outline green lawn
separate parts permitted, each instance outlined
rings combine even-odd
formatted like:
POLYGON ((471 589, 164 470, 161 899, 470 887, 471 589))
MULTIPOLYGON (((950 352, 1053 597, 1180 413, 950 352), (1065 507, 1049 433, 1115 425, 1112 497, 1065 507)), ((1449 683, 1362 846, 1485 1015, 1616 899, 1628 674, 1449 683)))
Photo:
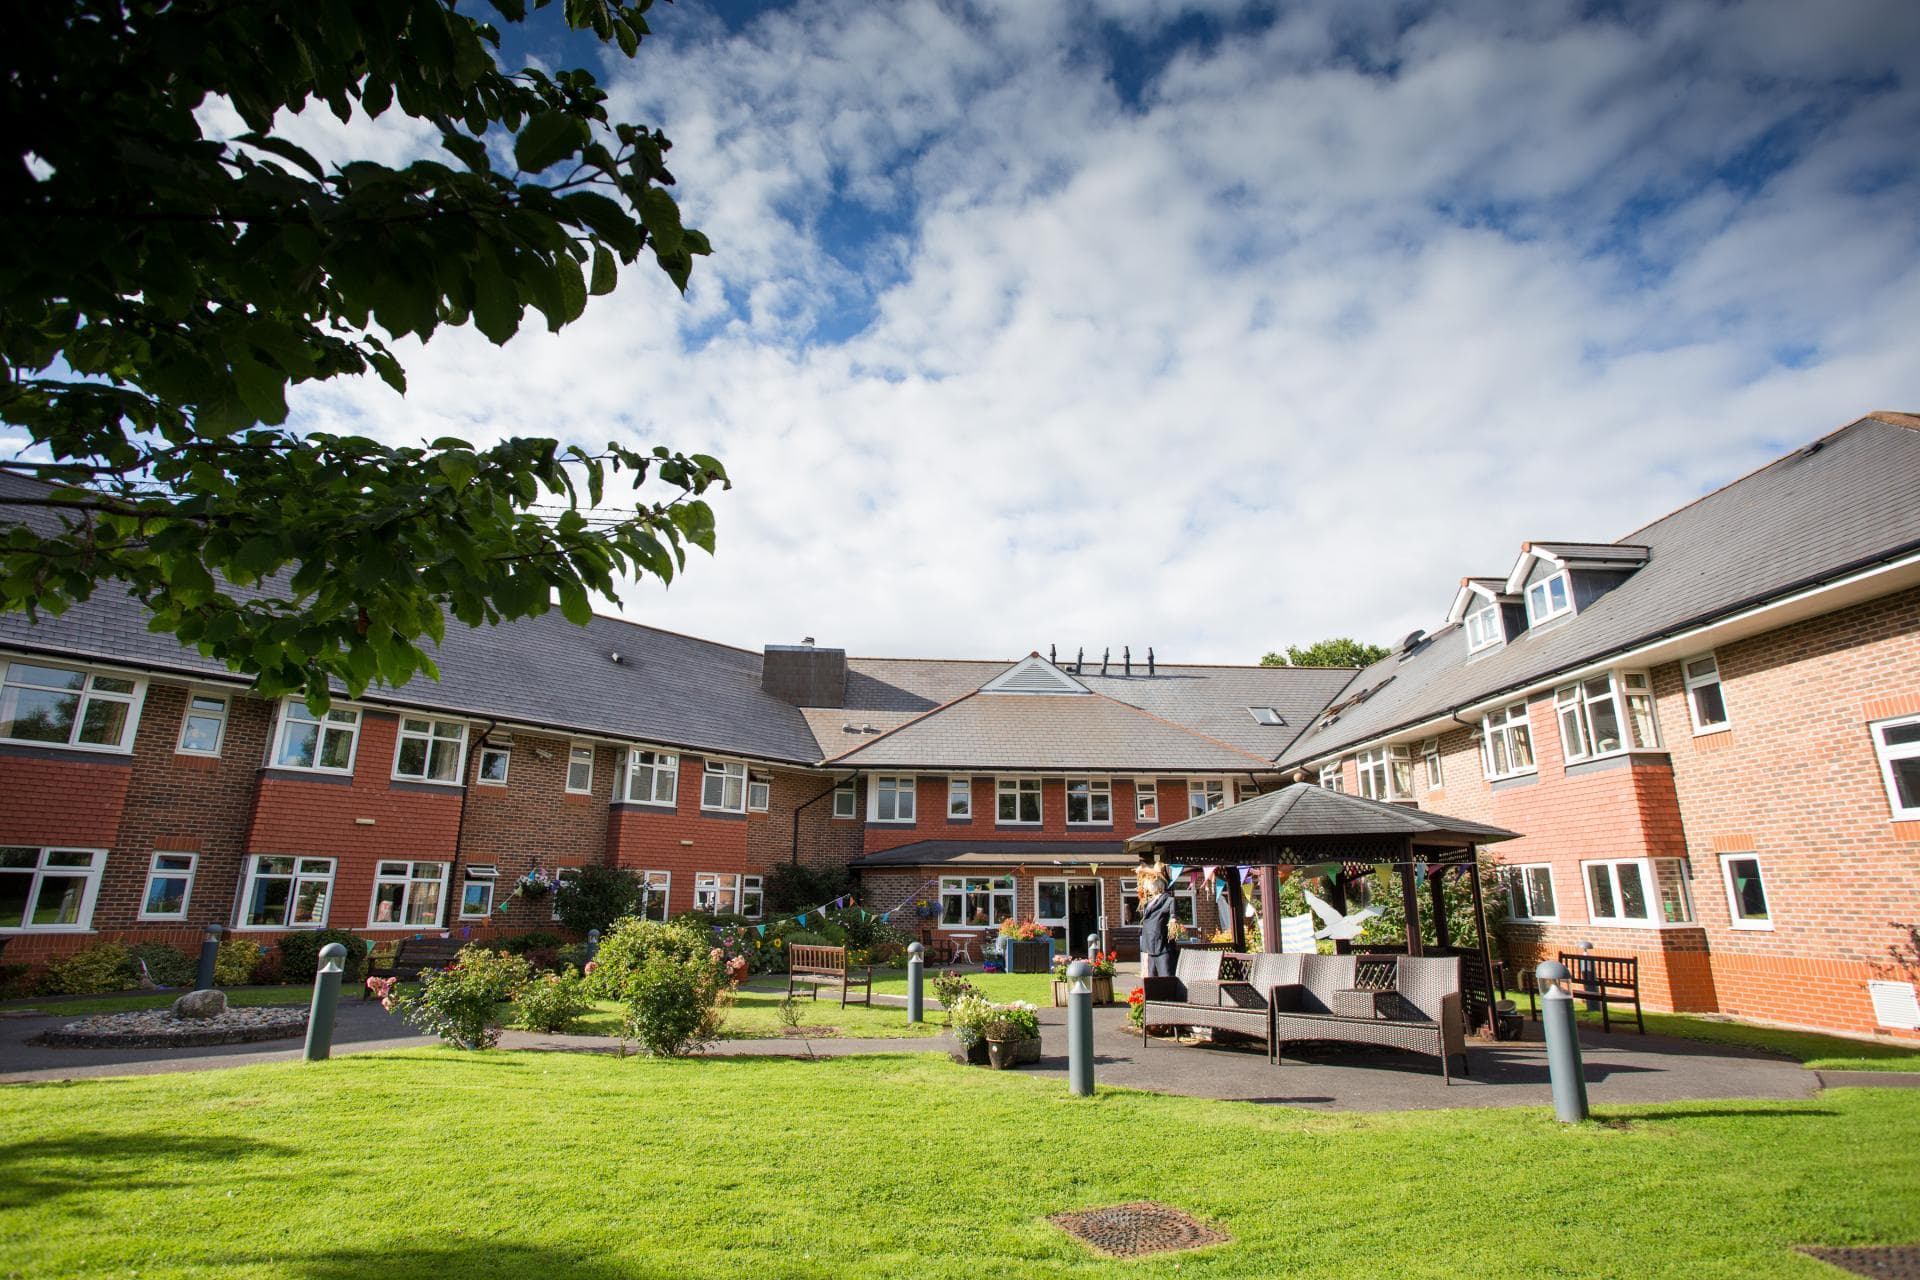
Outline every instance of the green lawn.
MULTIPOLYGON (((990 999, 998 1002, 1025 1000, 1042 1008, 1052 1005, 1051 974, 1028 974, 982 973, 976 969, 963 967, 959 971, 990 999)), ((876 993, 905 997, 907 993, 907 977, 905 973, 888 970, 875 970, 873 988, 876 993)), ((928 965, 925 975, 925 996, 930 1005, 934 998, 933 980, 943 969, 928 965)), ((1115 984, 1118 990, 1122 979, 1116 977, 1115 984)))
POLYGON ((1562 1128, 1542 1108, 1343 1116, 1117 1091, 1075 1101, 1058 1081, 957 1066, 936 1057, 683 1061, 432 1049, 196 1073, 0 1088, 0 1275, 426 1280, 542 1276, 597 1280, 687 1276, 953 1278, 992 1276, 1429 1277, 1833 1277, 1790 1245, 1910 1242, 1920 1234, 1920 1091, 1836 1090, 1810 1102, 1689 1104, 1601 1109, 1602 1124, 1562 1128), (1202 1253, 1123 1263, 1100 1261, 1054 1231, 1047 1214, 1149 1197, 1221 1224, 1235 1240, 1202 1253))
MULTIPOLYGON (((1809 1032, 1789 1030, 1668 1013, 1645 1012, 1647 1032, 1769 1051, 1793 1058, 1814 1069, 1851 1070, 1920 1071, 1920 1047, 1909 1043, 1878 1043, 1809 1032)), ((1616 1034, 1635 1036, 1629 1009, 1624 1033, 1618 1013, 1612 1015, 1616 1034)), ((1600 1025, 1601 1014, 1578 1009, 1576 1014, 1585 1024, 1600 1025)), ((1524 997, 1519 1007, 1525 1010, 1524 997)))
MULTIPOLYGON (((916 1025, 909 1024, 904 1006, 851 1004, 842 1010, 836 997, 830 999, 823 990, 817 1002, 798 995, 802 1023, 816 1039, 831 1036, 882 1038, 922 1037, 937 1034, 942 1030, 937 1012, 929 1021, 916 1025)), ((751 986, 737 992, 721 1032, 723 1039, 781 1038, 784 1030, 776 1011, 785 996, 784 987, 777 991, 751 986)), ((571 1034, 618 1036, 623 1007, 614 1001, 597 1001, 572 1030, 571 1034)), ((511 1006, 502 1006, 501 1020, 506 1023, 511 1006)))
MULTIPOLYGON (((186 991, 182 989, 155 993, 133 991, 110 995, 83 997, 51 997, 39 999, 23 999, 0 1002, 0 1011, 35 1010, 53 1016, 76 1017, 168 1007, 186 991)), ((283 987, 225 988, 229 1004, 235 1006, 308 1005, 311 999, 311 987, 283 987)), ((358 998, 358 990, 342 987, 342 999, 358 998)))

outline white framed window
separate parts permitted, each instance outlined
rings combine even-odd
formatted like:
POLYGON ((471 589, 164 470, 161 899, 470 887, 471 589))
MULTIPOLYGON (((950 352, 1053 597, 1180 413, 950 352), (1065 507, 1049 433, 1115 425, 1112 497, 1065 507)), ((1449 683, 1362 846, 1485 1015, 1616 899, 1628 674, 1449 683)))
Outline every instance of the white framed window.
POLYGON ((189 692, 176 750, 181 754, 212 757, 220 756, 228 712, 229 700, 223 695, 189 692))
POLYGON ((94 751, 125 751, 131 747, 144 680, 14 660, 7 663, 4 681, 0 681, 0 740, 94 751))
POLYGON ((89 928, 107 855, 104 850, 21 847, 0 847, 0 932, 82 932, 89 928))
POLYGON ((1660 740, 1654 695, 1650 675, 1643 671, 1625 671, 1618 673, 1619 688, 1624 701, 1629 745, 1633 750, 1650 750, 1660 748, 1660 740))
POLYGON ((479 785, 506 786, 509 777, 511 749, 497 746, 481 746, 476 780, 479 785))
POLYGON ((1136 812, 1136 821, 1143 824, 1158 824, 1158 789, 1156 780, 1149 778, 1139 778, 1134 781, 1136 812))
POLYGON ((1715 655, 1708 654, 1683 661, 1682 668, 1691 723, 1696 736, 1723 731, 1731 727, 1715 655))
POLYGON ((144 921, 180 921, 186 918, 198 855, 191 853, 154 852, 151 856, 148 875, 143 890, 138 919, 144 921))
POLYGON ((580 873, 578 868, 568 867, 558 869, 554 874, 555 886, 551 894, 554 904, 552 911, 551 918, 556 921, 560 920, 560 915, 558 907, 560 895, 559 890, 561 885, 578 877, 580 873))
POLYGON ((762 917, 764 910, 763 878, 757 875, 742 876, 741 883, 739 913, 750 919, 758 919, 762 917))
POLYGON ((977 877, 944 877, 940 878, 941 927, 951 929, 996 927, 1002 920, 1016 918, 1016 892, 1014 878, 1010 875, 977 877))
POLYGON ((1199 816, 1226 806, 1226 782, 1222 779, 1190 779, 1188 784, 1189 816, 1199 816))
MULTIPOLYGON (((1197 927, 1197 896, 1188 879, 1183 878, 1171 891, 1174 901, 1174 918, 1191 927, 1197 927)), ((1141 915, 1137 880, 1130 877, 1120 880, 1121 902, 1121 921, 1124 926, 1139 926, 1141 915)))
POLYGON ((1038 778, 1003 778, 996 781, 996 822, 1003 825, 1038 825, 1042 820, 1042 784, 1038 778))
POLYGON ((1284 727, 1285 721, 1273 706, 1251 706, 1246 709, 1256 724, 1267 727, 1284 727))
POLYGON ((447 863, 435 861, 381 861, 377 865, 368 923, 369 928, 394 927, 437 927, 441 921, 441 910, 449 868, 447 863))
POLYGON ((1339 793, 1344 793, 1344 777, 1341 762, 1336 761, 1322 767, 1319 772, 1319 784, 1322 788, 1339 793))
POLYGON ((834 819, 851 820, 857 818, 857 798, 856 789, 851 785, 842 785, 835 788, 832 801, 832 815, 834 819))
POLYGON ((1590 920, 1596 924, 1647 927, 1663 924, 1687 924, 1693 920, 1691 896, 1683 859, 1643 859, 1594 860, 1582 863, 1590 920))
POLYGON ((1720 860, 1729 907, 1731 928, 1750 930, 1773 930, 1769 901, 1759 859, 1752 853, 1723 854, 1720 860))
POLYGON ((495 864, 468 864, 463 869, 463 880, 459 914, 461 919, 486 919, 492 915, 498 870, 495 864))
POLYGON ((947 781, 947 816, 951 818, 970 819, 972 815, 972 777, 950 777, 947 781))
POLYGON ((753 775, 749 777, 747 789, 747 809, 752 812, 767 812, 770 808, 772 778, 764 775, 753 775))
POLYGON ((283 704, 273 757, 273 767, 325 773, 352 774, 361 714, 358 709, 331 707, 322 718, 314 714, 304 701, 290 699, 283 704))
POLYGON ((909 776, 875 776, 868 781, 868 820, 874 822, 910 824, 916 820, 916 778, 909 776))
POLYGON ((1530 625, 1536 625, 1573 611, 1568 575, 1564 570, 1532 584, 1527 590, 1526 604, 1530 625))
POLYGON ((629 802, 672 806, 676 804, 679 760, 676 754, 637 749, 630 751, 626 782, 626 797, 629 802))
POLYGON ((1494 601, 1487 601, 1465 616, 1465 626, 1470 654, 1504 643, 1504 633, 1499 606, 1494 601))
POLYGON ((1515 920, 1553 922, 1558 921, 1557 902, 1551 864, 1512 865, 1504 870, 1510 915, 1515 920))
POLYGON ((741 877, 736 874, 701 872, 695 876, 694 911, 710 914, 740 914, 741 890, 741 877))
POLYGON ((467 725, 462 722, 403 716, 400 721, 396 751, 392 775, 394 779, 439 783, 458 783, 464 759, 467 725))
POLYGON ((1920 715, 1873 723, 1871 727, 1873 738, 1893 816, 1897 820, 1920 820, 1920 715))
POLYGON ((1070 779, 1065 784, 1066 806, 1066 820, 1069 825, 1110 825, 1112 821, 1111 782, 1107 779, 1070 779))
POLYGON ((1442 789, 1444 785, 1443 764, 1439 738, 1426 739, 1422 747, 1422 751, 1425 769, 1427 790, 1432 791, 1442 789))
POLYGON ((565 792, 584 795, 592 793, 595 749, 591 744, 570 744, 565 786, 565 792))
POLYGON ((744 763, 707 760, 704 764, 701 803, 702 810, 738 813, 745 811, 747 771, 744 763))
POLYGON ((1486 777, 1491 780, 1537 772, 1531 745, 1530 729, 1526 703, 1520 702, 1490 714, 1483 720, 1483 764, 1486 777))
POLYGON ((666 870, 644 870, 640 874, 647 895, 640 914, 642 918, 664 923, 668 918, 671 888, 671 873, 666 870))
POLYGON ((1411 800, 1413 792, 1413 768, 1410 747, 1399 744, 1360 752, 1356 755, 1360 796, 1376 800, 1399 801, 1411 800))
POLYGON ((308 858, 285 855, 256 855, 249 858, 239 929, 322 928, 326 926, 335 871, 334 858, 308 858))
POLYGON ((1612 680, 1607 674, 1555 689, 1555 702, 1565 758, 1569 763, 1625 750, 1626 743, 1612 680))

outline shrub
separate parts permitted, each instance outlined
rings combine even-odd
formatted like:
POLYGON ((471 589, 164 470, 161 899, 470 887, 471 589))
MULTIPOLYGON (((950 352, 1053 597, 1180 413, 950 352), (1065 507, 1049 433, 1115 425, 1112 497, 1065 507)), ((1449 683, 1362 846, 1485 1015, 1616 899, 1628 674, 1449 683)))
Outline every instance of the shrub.
POLYGON ((311 985, 317 971, 319 951, 328 944, 339 943, 347 949, 347 960, 342 982, 350 984, 366 973, 368 954, 366 943, 349 931, 341 929, 323 929, 290 933, 279 941, 280 966, 279 981, 292 984, 311 985))
POLYGON ((263 950, 257 943, 245 938, 229 938, 219 944, 215 967, 215 981, 218 986, 243 985, 250 981, 256 968, 262 960, 263 950))
POLYGON ((498 1041, 498 1029, 491 1024, 496 1006, 518 994, 532 979, 531 968, 523 958, 499 953, 475 944, 463 948, 449 969, 423 971, 417 991, 409 992, 390 991, 382 1002, 414 1026, 460 1048, 477 1049, 490 1047, 498 1041))
POLYGON ((581 934, 597 929, 605 933, 621 918, 641 914, 648 898, 644 883, 636 872, 622 867, 590 866, 560 881, 554 892, 555 911, 564 927, 581 934))
POLYGON ((0 998, 9 999, 21 997, 31 994, 32 985, 28 980, 28 976, 32 971, 33 966, 23 963, 0 964, 0 998))
POLYGON ((951 969, 938 974, 933 982, 935 996, 945 1010, 945 1024, 952 1026, 955 1006, 966 998, 980 995, 977 989, 965 978, 951 969))
POLYGON ((557 951, 568 945, 566 939, 552 932, 536 930, 522 934, 494 939, 491 945, 510 954, 525 955, 533 951, 557 951))
POLYGON ((711 948, 708 956, 698 959, 684 958, 663 949, 653 951, 625 980, 622 996, 626 1009, 623 1021, 623 1036, 636 1041, 645 1052, 658 1056, 682 1056, 716 1040, 731 992, 724 979, 719 948, 711 948))
POLYGON ((844 868, 818 869, 794 863, 782 863, 771 869, 763 879, 765 909, 770 913, 777 914, 796 911, 808 911, 843 896, 850 888, 849 875, 844 868))
POLYGON ((142 943, 129 948, 132 971, 137 983, 141 964, 145 965, 147 974, 155 984, 165 987, 192 986, 197 976, 197 961, 178 948, 158 943, 142 943))
POLYGON ((714 948, 711 932, 702 924, 683 919, 662 923, 629 917, 618 921, 607 931, 594 958, 594 971, 589 975, 587 987, 590 994, 598 998, 623 999, 627 983, 653 954, 665 954, 677 960, 704 962, 714 948))
POLYGON ((137 985, 133 976, 130 950, 118 942, 103 942, 48 963, 39 987, 44 994, 95 994, 129 989, 137 985))
POLYGON ((516 1023, 526 1030, 548 1033, 560 1033, 568 1030, 590 1004, 581 975, 571 968, 558 973, 533 977, 514 996, 516 1023))
POLYGON ((795 1030, 800 1026, 802 1015, 802 1005, 793 995, 789 994, 779 1004, 776 1009, 778 1021, 787 1030, 795 1030))

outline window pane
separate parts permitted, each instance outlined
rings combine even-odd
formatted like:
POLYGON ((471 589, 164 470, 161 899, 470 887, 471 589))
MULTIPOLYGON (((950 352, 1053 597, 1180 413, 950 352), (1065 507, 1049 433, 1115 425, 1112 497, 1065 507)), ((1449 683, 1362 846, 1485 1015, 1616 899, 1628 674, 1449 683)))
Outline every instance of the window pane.
POLYGON ((187 717, 180 748, 190 752, 214 753, 219 749, 222 721, 220 717, 212 715, 192 714, 187 717))
POLYGON ((1550 869, 1546 867, 1532 867, 1525 871, 1525 882, 1530 905, 1530 914, 1539 917, 1550 917, 1556 914, 1550 869))
POLYGON ((491 902, 493 887, 492 882, 481 880, 469 880, 464 883, 461 910, 462 916, 486 916, 491 910, 491 902))
POLYGON ((282 747, 275 762, 283 765, 301 767, 311 767, 315 759, 318 727, 292 718, 290 707, 289 720, 284 733, 282 747))
POLYGON ((79 741, 95 745, 118 745, 122 740, 130 709, 129 704, 115 700, 88 698, 83 715, 79 741))
POLYGON ((441 740, 433 744, 430 753, 430 767, 427 775, 433 780, 440 781, 453 781, 457 778, 460 743, 441 740))
POLYGON ((20 927, 24 922, 27 898, 32 886, 33 876, 31 872, 9 870, 0 872, 0 927, 20 927))
POLYGON ((1609 697, 1603 700, 1596 699, 1589 703, 1589 715, 1593 749, 1596 755, 1620 750, 1623 745, 1619 717, 1614 701, 1609 697))
POLYGON ((257 926, 272 926, 285 924, 292 885, 289 879, 276 876, 256 877, 244 919, 246 924, 257 926))
POLYGON ((346 769, 350 763, 353 741, 353 733, 329 727, 325 732, 320 764, 324 767, 334 769, 346 769))
POLYGON ((1622 918, 1644 920, 1650 919, 1646 894, 1638 864, 1619 864, 1616 869, 1618 877, 1620 893, 1620 913, 1622 918))
POLYGON ((97 692, 120 695, 131 695, 135 688, 135 683, 132 679, 106 676, 95 676, 92 680, 92 689, 97 692))
POLYGON ((1690 896, 1686 881, 1685 863, 1678 859, 1659 859, 1652 864, 1662 920, 1667 923, 1690 923, 1693 917, 1690 896))
POLYGON ((38 926, 67 925, 77 923, 88 877, 49 874, 42 877, 29 923, 38 926))
POLYGON ((1904 810, 1920 807, 1920 757, 1898 758, 1890 762, 1900 807, 1904 810))
POLYGON ((1717 682, 1696 686, 1691 692, 1697 722, 1702 726, 1724 723, 1727 719, 1721 685, 1717 682))
POLYGON ((1064 919, 1066 915, 1066 888, 1063 883, 1055 881, 1041 882, 1037 888, 1037 916, 1048 919, 1064 919))
POLYGON ((412 885, 407 905, 406 924, 433 924, 438 922, 441 886, 437 879, 432 881, 415 881, 412 885))
POLYGON ((1588 876, 1593 902, 1593 913, 1596 919, 1612 919, 1618 916, 1608 867, 1600 864, 1588 867, 1588 876))
POLYGON ((8 684, 26 684, 49 689, 78 691, 84 687, 85 675, 81 672, 15 662, 9 666, 7 676, 8 684))
POLYGON ((311 924, 324 922, 328 890, 327 882, 316 880, 302 880, 295 895, 292 919, 293 924, 311 924))
POLYGON ((148 915, 178 915, 183 908, 188 880, 182 877, 156 876, 150 880, 142 911, 148 915))
POLYGON ((479 780, 491 783, 503 783, 507 779, 510 756, 506 751, 483 751, 480 765, 479 780))
POLYGON ((1881 733, 1882 741, 1890 747, 1903 745, 1920 744, 1920 722, 1909 722, 1882 726, 1881 733))
POLYGON ((398 754, 397 772, 403 775, 419 777, 426 773, 427 745, 424 740, 412 737, 401 738, 398 754))
POLYGON ((1517 724, 1510 729, 1512 765, 1516 769, 1531 767, 1534 762, 1531 750, 1530 732, 1525 724, 1517 724))
POLYGON ((394 923, 399 921, 405 894, 405 885, 398 883, 384 883, 376 886, 374 901, 373 919, 374 923, 394 923))
POLYGON ((1728 865, 1733 894, 1733 911, 1736 919, 1744 921, 1765 921, 1770 918, 1759 864, 1756 859, 1730 859, 1728 865))
POLYGON ((29 741, 69 743, 80 700, 76 694, 53 693, 8 687, 0 698, 0 736, 29 741))

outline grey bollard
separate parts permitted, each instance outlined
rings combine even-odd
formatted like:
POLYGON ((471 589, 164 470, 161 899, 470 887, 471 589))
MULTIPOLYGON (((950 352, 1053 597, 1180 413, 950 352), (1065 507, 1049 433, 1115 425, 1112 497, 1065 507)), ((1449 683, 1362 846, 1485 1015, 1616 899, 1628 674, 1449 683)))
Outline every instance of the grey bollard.
POLYGON ((1071 1093, 1079 1097, 1091 1096, 1094 1091, 1092 994, 1091 982, 1092 968, 1086 961, 1076 960, 1069 965, 1066 972, 1069 987, 1067 1005, 1069 1074, 1071 1093))
POLYGON ((924 973, 924 946, 917 941, 908 946, 908 1023, 918 1024, 924 1021, 923 987, 924 973))
POLYGON ((347 949, 339 943, 330 943, 320 949, 305 1041, 304 1059, 309 1062, 329 1059, 341 982, 347 959, 347 949))
POLYGON ((585 961, 590 962, 596 959, 601 937, 601 930, 593 929, 588 932, 586 944, 585 961))
POLYGON ((1589 1107, 1573 1001, 1566 987, 1570 972, 1558 962, 1548 961, 1537 965, 1535 979, 1541 1002, 1540 1015, 1547 1047, 1551 1087, 1557 1119, 1563 1122, 1579 1122, 1588 1118, 1589 1107))
POLYGON ((1087 951, 1089 958, 1097 954, 1103 949, 1101 945, 1101 935, 1097 932, 1087 935, 1087 951))
POLYGON ((217 959, 221 935, 225 930, 219 923, 210 923, 207 927, 200 953, 195 983, 195 990, 212 990, 216 986, 217 959))

